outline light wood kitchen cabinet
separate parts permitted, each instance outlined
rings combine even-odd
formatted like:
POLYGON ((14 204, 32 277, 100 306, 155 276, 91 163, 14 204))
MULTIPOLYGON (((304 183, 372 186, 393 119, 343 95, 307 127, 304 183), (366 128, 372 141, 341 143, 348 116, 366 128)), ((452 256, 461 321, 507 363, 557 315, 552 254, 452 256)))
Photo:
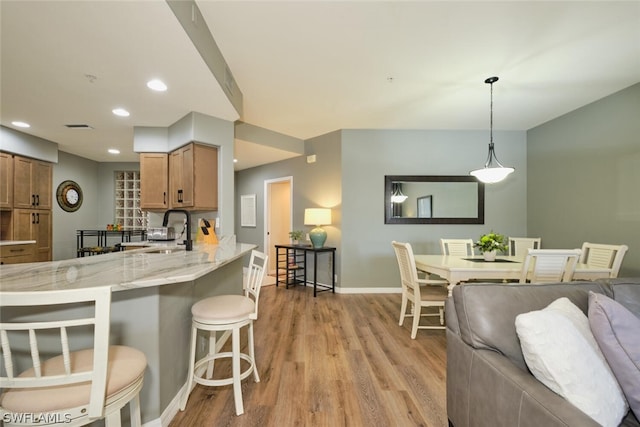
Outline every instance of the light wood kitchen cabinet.
POLYGON ((13 169, 13 181, 14 185, 13 194, 14 199, 13 204, 13 208, 26 208, 47 210, 52 208, 52 164, 47 162, 18 156, 14 156, 13 169))
POLYGON ((140 153, 140 203, 141 209, 167 209, 169 206, 168 192, 169 186, 169 173, 168 154, 164 153, 140 153))
POLYGON ((218 209, 218 149, 212 146, 191 143, 170 153, 169 158, 169 199, 171 208, 184 208, 192 210, 209 210, 214 211, 218 209))
POLYGON ((11 209, 13 206, 13 155, 6 153, 0 153, 0 208, 7 209, 11 209))
POLYGON ((11 264, 33 262, 35 261, 35 244, 31 243, 32 244, 0 245, 0 264, 11 264))
POLYGON ((36 240, 35 251, 35 261, 51 261, 52 255, 52 217, 51 210, 23 209, 14 209, 13 214, 13 240, 36 240))

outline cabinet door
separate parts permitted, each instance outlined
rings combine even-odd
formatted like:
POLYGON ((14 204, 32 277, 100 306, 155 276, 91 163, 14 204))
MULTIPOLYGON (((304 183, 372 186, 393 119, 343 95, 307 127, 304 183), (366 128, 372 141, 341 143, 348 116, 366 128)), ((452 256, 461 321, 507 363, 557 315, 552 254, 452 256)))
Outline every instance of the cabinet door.
POLYGON ((178 207, 182 207, 182 150, 177 150, 170 153, 169 175, 170 197, 170 207, 174 208, 178 207))
POLYGON ((52 167, 51 163, 25 158, 18 156, 14 156, 13 174, 14 190, 14 208, 25 208, 48 209, 52 209, 52 167))
POLYGON ((40 262, 43 261, 51 261, 52 257, 52 218, 51 211, 39 210, 35 211, 35 226, 32 231, 32 238, 36 240, 36 261, 40 262))
POLYGON ((35 208, 38 209, 50 210, 52 207, 52 167, 51 163, 39 161, 34 161, 33 174, 32 190, 35 196, 35 208))
POLYGON ((52 216, 50 210, 22 209, 14 209, 14 223, 13 236, 14 240, 36 240, 36 246, 35 261, 50 261, 52 257, 52 216))
POLYGON ((28 209, 14 209, 13 214, 13 240, 34 240, 33 233, 32 231, 35 227, 36 218, 34 210, 28 209))
POLYGON ((35 202, 35 195, 32 191, 31 186, 33 174, 33 160, 14 155, 14 163, 13 168, 14 172, 14 176, 13 180, 14 184, 14 208, 30 208, 34 206, 35 202))
POLYGON ((181 148, 182 154, 182 207, 190 207, 194 206, 194 143, 181 148))
POLYGON ((0 153, 0 208, 13 208, 13 156, 6 153, 0 153))
POLYGON ((169 178, 168 169, 168 155, 165 153, 140 153, 140 168, 141 178, 140 203, 142 209, 165 209, 169 207, 168 198, 168 182, 169 178))

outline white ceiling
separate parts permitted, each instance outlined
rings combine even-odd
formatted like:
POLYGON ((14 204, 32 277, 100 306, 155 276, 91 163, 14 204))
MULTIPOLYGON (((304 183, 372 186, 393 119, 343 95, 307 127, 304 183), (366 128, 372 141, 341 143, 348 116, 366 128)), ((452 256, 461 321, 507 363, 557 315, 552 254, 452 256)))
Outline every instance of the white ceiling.
MULTIPOLYGON (((488 129, 489 87, 482 82, 494 74, 501 78, 494 86, 494 128, 524 131, 640 81, 640 2, 586 1, 553 2, 363 1, 196 1, 242 92, 245 106, 239 118, 165 1, 0 1, 1 28, 1 124, 14 129, 11 120, 24 120, 33 125, 26 132, 58 143, 61 150, 98 161, 138 161, 132 150, 133 126, 168 126, 191 111, 229 120, 241 119, 248 123, 305 140, 338 129, 488 129), (170 87, 166 93, 152 93, 144 85, 152 77, 162 78, 170 87), (110 113, 117 105, 129 109, 131 116, 123 120, 110 113), (93 130, 68 130, 64 124, 92 125, 93 130), (117 157, 105 153, 110 146, 123 152, 117 157)), ((293 155, 242 141, 237 141, 240 169, 293 155)))

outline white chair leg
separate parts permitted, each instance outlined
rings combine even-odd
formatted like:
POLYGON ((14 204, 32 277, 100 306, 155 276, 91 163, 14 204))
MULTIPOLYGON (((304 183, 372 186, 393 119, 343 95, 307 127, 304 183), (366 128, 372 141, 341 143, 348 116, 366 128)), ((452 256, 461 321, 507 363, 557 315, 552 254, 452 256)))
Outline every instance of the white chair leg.
POLYGON ((117 410, 105 416, 105 426, 108 427, 121 427, 121 419, 120 412, 121 411, 117 410))
POLYGON ((131 427, 141 427, 142 423, 141 422, 141 415, 140 408, 139 395, 137 395, 129 402, 130 410, 130 421, 131 427))
POLYGON ((255 355, 254 339, 253 328, 253 322, 250 322, 248 329, 248 334, 249 356, 253 361, 254 369, 253 367, 254 378, 255 382, 260 382, 255 355))
MULTIPOLYGON (((213 356, 216 352, 216 331, 209 331, 209 339, 208 356, 213 356)), ((211 359, 207 365, 206 378, 211 379, 213 375, 214 365, 214 359, 211 359)))
POLYGON ((407 303, 407 298, 403 291, 402 295, 401 310, 399 322, 399 325, 402 326, 403 324, 404 319, 406 315, 407 303))
POLYGON ((419 324, 420 320, 421 310, 420 306, 416 306, 416 304, 413 304, 413 320, 411 338, 414 339, 416 338, 419 324))
POLYGON ((240 376, 240 331, 237 327, 232 330, 232 367, 233 383, 235 406, 237 415, 241 415, 244 413, 243 406, 241 385, 240 376))
POLYGON ((194 370, 195 360, 196 346, 197 330, 195 326, 192 326, 191 337, 191 343, 189 363, 189 367, 186 388, 182 397, 180 405, 180 410, 184 411, 193 383, 194 370))

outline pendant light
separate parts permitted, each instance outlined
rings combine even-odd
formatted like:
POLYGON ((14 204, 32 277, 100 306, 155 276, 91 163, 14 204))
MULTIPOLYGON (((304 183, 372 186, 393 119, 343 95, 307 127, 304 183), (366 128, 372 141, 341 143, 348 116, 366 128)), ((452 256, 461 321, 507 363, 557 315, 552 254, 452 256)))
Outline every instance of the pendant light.
POLYGON ((391 196, 391 202, 394 203, 402 203, 409 197, 402 193, 401 188, 400 189, 401 184, 397 183, 393 183, 394 189, 391 196))
POLYGON ((474 176, 479 180, 485 183, 496 183, 501 181, 507 177, 510 173, 514 172, 515 169, 511 167, 504 167, 498 160, 495 154, 493 139, 493 83, 497 82, 499 78, 497 77, 490 77, 485 80, 486 83, 491 85, 490 123, 490 136, 489 151, 486 163, 483 168, 477 169, 470 172, 470 175, 474 176))

